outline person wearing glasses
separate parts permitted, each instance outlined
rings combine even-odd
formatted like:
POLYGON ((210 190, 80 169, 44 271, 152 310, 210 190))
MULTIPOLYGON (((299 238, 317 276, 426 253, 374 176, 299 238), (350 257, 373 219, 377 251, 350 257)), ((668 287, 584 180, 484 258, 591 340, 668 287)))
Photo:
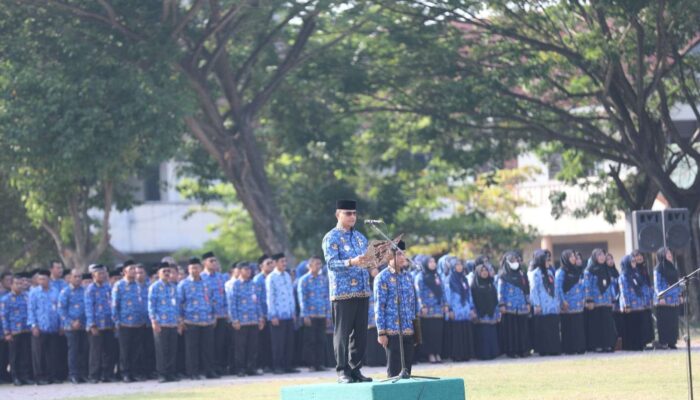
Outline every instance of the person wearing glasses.
POLYGON ((369 273, 364 266, 366 262, 364 255, 367 249, 368 242, 364 235, 354 229, 357 218, 357 202, 353 200, 339 200, 336 204, 335 216, 338 222, 336 226, 325 235, 322 244, 325 260, 327 264, 334 331, 333 344, 336 361, 336 368, 339 383, 368 382, 372 379, 364 376, 360 370, 366 348, 369 299, 371 290, 369 282, 369 273))

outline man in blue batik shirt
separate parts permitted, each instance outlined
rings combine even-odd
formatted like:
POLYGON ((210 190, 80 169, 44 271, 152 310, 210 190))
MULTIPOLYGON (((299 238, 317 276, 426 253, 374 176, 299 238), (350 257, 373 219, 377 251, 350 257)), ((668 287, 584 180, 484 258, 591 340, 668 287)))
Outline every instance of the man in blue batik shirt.
POLYGON ((85 330, 85 318, 84 289, 81 283, 83 277, 76 268, 70 273, 70 284, 60 292, 58 301, 59 305, 58 310, 66 337, 68 342, 68 365, 70 381, 75 384, 82 383, 87 379, 87 358, 88 354, 87 333, 85 330))
POLYGON ((58 362, 59 348, 59 333, 63 335, 58 312, 58 292, 50 287, 49 280, 50 273, 46 270, 40 270, 37 275, 38 286, 29 293, 28 324, 32 331, 31 345, 32 349, 32 362, 35 379, 37 384, 44 385, 58 380, 55 374, 59 368, 58 362))
POLYGON ((221 375, 226 373, 228 365, 229 345, 231 333, 231 328, 229 322, 225 291, 225 285, 229 278, 229 274, 220 272, 221 269, 219 261, 213 252, 207 252, 202 257, 202 263, 204 270, 201 275, 203 279, 207 281, 212 294, 212 301, 214 306, 216 322, 214 328, 214 344, 215 352, 214 367, 217 373, 221 375))
POLYGON ((4 295, 0 300, 0 317, 2 320, 3 334, 9 348, 9 363, 12 378, 15 386, 28 384, 32 384, 31 377, 31 336, 29 328, 27 324, 28 297, 24 288, 26 277, 14 276, 12 280, 10 292, 4 295))
POLYGON ((112 316, 115 323, 115 327, 118 331, 118 337, 120 352, 120 371, 124 382, 133 382, 138 368, 137 362, 139 355, 143 353, 142 328, 148 323, 147 312, 147 290, 136 281, 136 261, 128 260, 123 265, 124 278, 116 282, 112 290, 112 316))
POLYGON ((114 323, 111 313, 111 288, 108 281, 108 274, 106 268, 100 264, 93 264, 89 268, 93 278, 93 283, 89 284, 85 291, 86 328, 88 332, 89 350, 89 376, 88 381, 91 383, 115 381, 114 370, 116 355, 114 349, 118 346, 114 334, 114 323))
POLYGON ((176 284, 171 282, 171 274, 177 273, 177 269, 171 269, 169 262, 160 262, 158 270, 158 280, 150 286, 148 298, 148 314, 152 326, 155 348, 156 365, 160 383, 176 381, 176 370, 178 335, 182 330, 179 317, 179 310, 176 291, 176 284))
POLYGON ((311 257, 307 264, 308 272, 300 277, 297 289, 300 306, 300 316, 303 320, 305 328, 303 332, 304 352, 309 366, 312 371, 325 371, 323 364, 325 360, 326 332, 326 327, 330 325, 330 306, 328 289, 328 278, 320 272, 322 266, 320 257, 311 257))
POLYGON ((274 374, 300 372, 292 367, 292 361, 294 341, 293 325, 295 316, 295 307, 292 280, 290 275, 286 270, 286 257, 282 252, 271 256, 275 263, 275 268, 266 279, 266 298, 268 313, 267 317, 271 324, 272 356, 274 374))
POLYGON ((332 302, 332 316, 334 328, 334 350, 339 383, 368 382, 372 379, 364 376, 360 370, 366 347, 369 298, 371 291, 368 270, 363 266, 367 263, 364 257, 368 243, 367 239, 360 233, 354 230, 357 216, 356 212, 357 204, 355 200, 339 200, 336 204, 337 225, 325 235, 322 244, 324 254, 329 273, 330 298, 332 302))

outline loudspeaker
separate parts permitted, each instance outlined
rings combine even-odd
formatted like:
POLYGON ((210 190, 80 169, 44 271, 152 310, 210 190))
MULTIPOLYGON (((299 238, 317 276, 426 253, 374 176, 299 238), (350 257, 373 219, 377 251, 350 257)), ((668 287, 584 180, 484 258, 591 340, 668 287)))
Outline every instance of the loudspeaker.
POLYGON ((632 232, 633 248, 642 252, 656 252, 659 248, 663 246, 664 238, 664 234, 662 224, 662 213, 659 211, 643 210, 633 212, 632 223, 632 232))
POLYGON ((685 249, 689 245, 691 237, 690 223, 689 222, 690 218, 688 209, 666 209, 662 211, 663 215, 664 227, 667 247, 671 248, 673 250, 685 249))

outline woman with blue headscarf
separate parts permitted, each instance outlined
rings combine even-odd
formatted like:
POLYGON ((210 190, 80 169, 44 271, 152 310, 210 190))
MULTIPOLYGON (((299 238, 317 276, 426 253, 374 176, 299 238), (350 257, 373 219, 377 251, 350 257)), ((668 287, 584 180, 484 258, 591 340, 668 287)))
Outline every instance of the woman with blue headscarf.
POLYGON ((530 299, 534 311, 533 324, 534 331, 532 336, 536 352, 543 356, 548 355, 557 355, 561 353, 560 324, 560 308, 555 289, 555 270, 547 266, 549 257, 545 250, 535 250, 529 273, 530 299))
POLYGON ((432 363, 437 363, 441 362, 441 353, 443 342, 444 321, 447 310, 445 295, 443 288, 443 283, 437 271, 437 265, 433 257, 423 258, 421 266, 422 272, 415 277, 415 285, 418 303, 421 326, 423 337, 423 352, 428 355, 428 360, 432 363))
POLYGON ((646 319, 647 301, 647 296, 648 284, 641 271, 636 258, 632 255, 627 255, 621 259, 621 273, 619 278, 620 296, 620 304, 623 314, 623 322, 624 326, 622 340, 622 350, 639 351, 643 350, 647 343, 648 338, 644 331, 646 319))
POLYGON ((472 321, 476 316, 473 305, 472 295, 462 262, 455 258, 456 262, 452 264, 452 269, 449 275, 449 296, 448 301, 450 310, 449 314, 451 335, 451 348, 450 355, 453 361, 467 361, 473 357, 473 346, 472 321))
POLYGON ((587 351, 610 352, 614 351, 617 339, 617 334, 613 314, 614 291, 612 286, 613 279, 606 261, 606 251, 599 248, 593 250, 584 273, 584 284, 586 307, 585 316, 587 351))
POLYGON ((678 339, 679 323, 679 312, 680 306, 683 302, 681 294, 680 287, 677 286, 659 298, 658 294, 662 292, 679 281, 679 273, 674 263, 673 254, 670 249, 666 247, 662 247, 657 252, 657 264, 654 270, 654 302, 656 306, 657 327, 659 340, 659 344, 665 348, 676 349, 676 344, 678 339))
POLYGON ((520 257, 518 253, 511 251, 503 256, 497 287, 498 291, 498 300, 502 316, 500 324, 500 333, 501 337, 500 348, 510 358, 530 356, 531 351, 529 321, 531 308, 529 297, 530 293, 528 280, 526 275, 521 269, 520 257))

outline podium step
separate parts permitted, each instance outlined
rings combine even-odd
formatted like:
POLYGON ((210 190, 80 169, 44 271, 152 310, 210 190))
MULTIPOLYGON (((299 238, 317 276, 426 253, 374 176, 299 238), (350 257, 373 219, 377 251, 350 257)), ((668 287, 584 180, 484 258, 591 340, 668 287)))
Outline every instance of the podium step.
POLYGON ((459 378, 447 378, 436 380, 408 379, 401 380, 395 383, 387 382, 380 382, 345 384, 330 383, 326 384, 304 385, 285 387, 281 389, 281 400, 398 400, 409 399, 432 400, 466 400, 464 380, 459 378))

